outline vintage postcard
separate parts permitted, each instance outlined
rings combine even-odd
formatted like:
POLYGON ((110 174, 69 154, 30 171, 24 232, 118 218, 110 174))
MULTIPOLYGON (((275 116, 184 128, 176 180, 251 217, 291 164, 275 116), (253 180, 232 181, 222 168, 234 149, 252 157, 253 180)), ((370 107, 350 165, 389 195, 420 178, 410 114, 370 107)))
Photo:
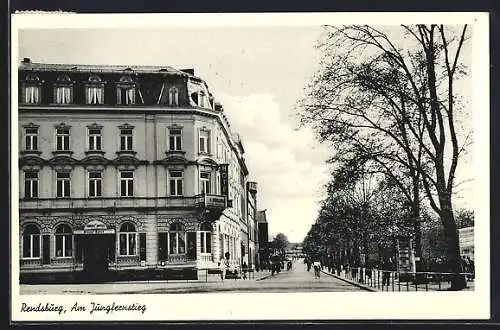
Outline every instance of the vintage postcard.
POLYGON ((117 321, 140 320, 182 321, 215 320, 486 319, 490 318, 489 213, 489 18, 487 13, 118 14, 22 13, 12 14, 11 47, 11 135, 11 320, 16 321, 117 321))

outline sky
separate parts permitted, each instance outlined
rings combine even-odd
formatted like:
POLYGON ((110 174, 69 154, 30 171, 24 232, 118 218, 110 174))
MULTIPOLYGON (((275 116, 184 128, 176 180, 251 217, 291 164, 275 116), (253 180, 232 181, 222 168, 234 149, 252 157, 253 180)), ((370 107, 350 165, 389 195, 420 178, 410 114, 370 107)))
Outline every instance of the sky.
POLYGON ((270 236, 283 232, 291 242, 301 242, 315 219, 318 211, 318 202, 322 197, 322 185, 329 179, 325 161, 329 153, 326 147, 318 144, 309 129, 296 130, 298 124, 296 119, 294 105, 303 94, 303 88, 317 67, 319 55, 313 47, 323 29, 319 27, 270 27, 115 29, 102 30, 81 29, 21 30, 19 36, 19 58, 29 57, 34 62, 84 64, 166 65, 181 69, 192 67, 197 75, 206 81, 215 97, 223 104, 233 131, 240 134, 245 148, 245 157, 250 173, 250 180, 258 181, 258 209, 267 209, 270 236))
MULTIPOLYGON (((304 87, 314 72, 318 69, 319 53, 314 47, 322 31, 321 26, 279 27, 254 27, 152 28, 78 29, 39 29, 21 30, 19 36, 19 58, 29 57, 34 62, 84 64, 166 65, 180 69, 193 68, 196 75, 205 80, 217 100, 221 102, 230 121, 233 132, 240 134, 245 150, 245 157, 250 173, 250 180, 258 181, 258 209, 266 209, 271 237, 282 231, 291 242, 301 242, 316 218, 319 207, 318 201, 324 197, 323 185, 327 182, 329 175, 325 162, 329 154, 328 146, 318 144, 309 128, 298 129, 295 104, 304 94, 304 87)), ((467 180, 472 164, 466 164, 458 168, 457 178, 467 180)), ((460 206, 467 202, 467 193, 457 198, 460 206)))

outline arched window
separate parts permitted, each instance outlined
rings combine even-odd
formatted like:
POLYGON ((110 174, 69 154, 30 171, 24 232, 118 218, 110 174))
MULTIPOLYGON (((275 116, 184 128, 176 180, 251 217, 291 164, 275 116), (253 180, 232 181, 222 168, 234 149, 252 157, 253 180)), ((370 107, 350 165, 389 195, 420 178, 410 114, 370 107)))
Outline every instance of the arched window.
POLYGON ((177 88, 175 87, 171 87, 169 90, 169 105, 179 105, 179 93, 177 88))
POLYGON ((35 74, 30 73, 25 78, 23 90, 23 102, 29 104, 36 104, 40 103, 41 99, 41 81, 39 77, 35 74))
POLYGON ((72 230, 70 226, 66 224, 60 224, 56 229, 55 235, 56 253, 56 257, 71 257, 73 254, 73 234, 72 230))
POLYGON ((104 84, 102 80, 99 76, 95 75, 91 75, 88 80, 87 84, 86 85, 86 104, 103 104, 104 102, 104 84))
POLYGON ((24 229, 23 234, 23 258, 40 258, 41 243, 40 236, 40 231, 38 227, 34 224, 27 224, 24 229))
POLYGON ((73 93, 73 83, 68 75, 64 74, 58 77, 54 86, 54 99, 55 103, 60 104, 68 104, 72 103, 73 93))
POLYGON ((179 222, 175 222, 170 225, 169 232, 169 254, 184 254, 186 250, 186 236, 185 229, 183 224, 179 222))
POLYGON ((121 256, 132 256, 136 255, 136 237, 137 233, 136 232, 135 227, 131 222, 127 222, 122 224, 120 228, 119 239, 119 251, 121 256))
POLYGON ((212 227, 210 223, 204 222, 200 227, 200 252, 203 253, 211 253, 211 244, 212 242, 211 237, 212 227))

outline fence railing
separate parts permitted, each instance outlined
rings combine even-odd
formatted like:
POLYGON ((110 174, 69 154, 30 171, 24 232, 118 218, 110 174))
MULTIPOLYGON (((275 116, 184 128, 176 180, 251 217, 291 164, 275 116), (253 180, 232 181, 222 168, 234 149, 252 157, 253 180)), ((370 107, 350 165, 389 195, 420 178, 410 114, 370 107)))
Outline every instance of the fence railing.
POLYGON ((463 276, 466 281, 468 290, 474 287, 474 273, 468 273, 434 272, 409 272, 353 267, 354 268, 344 269, 340 271, 332 270, 333 274, 337 275, 375 289, 381 291, 438 291, 449 290, 451 287, 452 278, 456 276, 463 276))

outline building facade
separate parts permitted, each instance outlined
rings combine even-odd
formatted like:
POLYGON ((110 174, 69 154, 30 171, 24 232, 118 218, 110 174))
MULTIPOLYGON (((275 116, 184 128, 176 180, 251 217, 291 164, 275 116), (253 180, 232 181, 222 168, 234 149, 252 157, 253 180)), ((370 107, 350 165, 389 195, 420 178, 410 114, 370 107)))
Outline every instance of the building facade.
POLYGON ((257 219, 257 182, 247 181, 247 208, 248 230, 248 249, 249 253, 248 258, 248 265, 250 269, 254 268, 256 263, 258 263, 258 242, 257 219))
POLYGON ((458 229, 460 253, 462 257, 468 257, 473 260, 474 260, 474 227, 464 227, 466 228, 462 228, 458 229))
POLYGON ((268 241, 269 240, 268 225, 266 214, 266 210, 258 210, 257 213, 257 222, 258 244, 258 258, 260 267, 268 263, 270 254, 270 245, 268 241))
POLYGON ((222 105, 216 102, 206 83, 194 74, 194 69, 178 70, 171 67, 144 67, 43 64, 24 59, 19 66, 19 195, 20 272, 33 272, 45 270, 100 272, 109 269, 176 267, 215 268, 222 257, 229 251, 231 267, 238 267, 249 252, 247 212, 246 208, 248 171, 243 156, 244 151, 241 140, 232 133, 222 105))

